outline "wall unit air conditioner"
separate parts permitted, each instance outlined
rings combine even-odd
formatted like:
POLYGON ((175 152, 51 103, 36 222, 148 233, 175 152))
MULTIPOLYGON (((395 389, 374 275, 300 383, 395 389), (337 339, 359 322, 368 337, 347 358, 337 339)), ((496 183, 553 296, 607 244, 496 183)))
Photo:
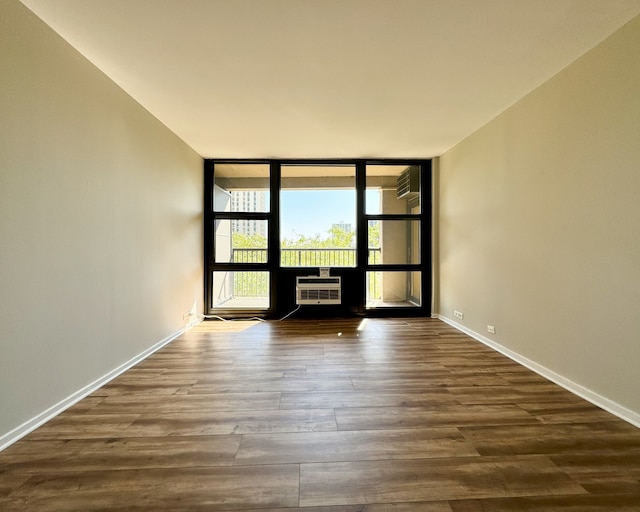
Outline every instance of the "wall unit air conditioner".
POLYGON ((418 166, 412 166, 406 168, 397 178, 397 197, 398 199, 419 194, 420 188, 420 171, 418 166))
POLYGON ((320 305, 341 304, 341 276, 332 277, 326 276, 296 276, 296 305, 320 305))

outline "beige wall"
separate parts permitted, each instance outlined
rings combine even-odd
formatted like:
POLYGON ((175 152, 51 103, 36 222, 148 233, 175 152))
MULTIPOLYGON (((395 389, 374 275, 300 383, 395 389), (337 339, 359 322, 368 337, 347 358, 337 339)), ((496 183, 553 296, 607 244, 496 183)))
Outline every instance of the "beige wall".
POLYGON ((627 412, 632 419, 640 419, 640 143, 640 17, 636 19, 442 157, 439 163, 439 313, 572 382, 627 412), (464 313, 464 320, 453 319, 454 308, 464 313), (487 334, 487 324, 496 325, 496 334, 487 334))
POLYGON ((2 63, 0 78, 0 367, 0 446, 11 431, 178 331, 184 326, 183 314, 196 300, 202 305, 202 159, 20 4, 15 0, 4 0, 0 8, 0 44, 2 63))

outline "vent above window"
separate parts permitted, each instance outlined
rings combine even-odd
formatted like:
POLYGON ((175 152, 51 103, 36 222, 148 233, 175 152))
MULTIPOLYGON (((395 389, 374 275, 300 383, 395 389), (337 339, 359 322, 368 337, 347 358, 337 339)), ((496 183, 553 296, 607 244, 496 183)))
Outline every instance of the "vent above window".
POLYGON ((420 180, 419 167, 415 166, 411 166, 404 170, 397 178, 397 198, 399 199, 415 194, 419 194, 420 190, 420 180))

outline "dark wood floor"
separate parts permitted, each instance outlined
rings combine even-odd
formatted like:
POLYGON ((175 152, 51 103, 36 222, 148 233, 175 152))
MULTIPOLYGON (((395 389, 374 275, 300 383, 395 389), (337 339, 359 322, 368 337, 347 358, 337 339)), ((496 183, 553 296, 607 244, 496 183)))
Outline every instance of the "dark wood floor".
POLYGON ((208 322, 188 333, 0 454, 0 511, 208 511, 212 510, 377 512, 384 511, 466 512, 559 511, 569 512, 640 511, 640 430, 575 396, 435 319, 370 319, 363 331, 356 331, 359 320, 291 320, 270 323, 208 322))

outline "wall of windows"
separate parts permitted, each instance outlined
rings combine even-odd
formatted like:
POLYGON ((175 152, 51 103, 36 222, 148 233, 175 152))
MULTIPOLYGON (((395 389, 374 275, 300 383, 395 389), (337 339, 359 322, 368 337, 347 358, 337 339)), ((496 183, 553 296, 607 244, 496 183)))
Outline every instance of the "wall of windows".
MULTIPOLYGON (((205 303, 210 314, 281 316, 295 307, 295 276, 318 275, 320 267, 329 267, 332 275, 340 275, 343 285, 342 304, 326 308, 330 314, 431 314, 431 161, 274 161, 206 160, 205 165, 205 259, 207 270, 205 303)), ((307 306, 308 314, 327 313, 317 306, 307 306)))

